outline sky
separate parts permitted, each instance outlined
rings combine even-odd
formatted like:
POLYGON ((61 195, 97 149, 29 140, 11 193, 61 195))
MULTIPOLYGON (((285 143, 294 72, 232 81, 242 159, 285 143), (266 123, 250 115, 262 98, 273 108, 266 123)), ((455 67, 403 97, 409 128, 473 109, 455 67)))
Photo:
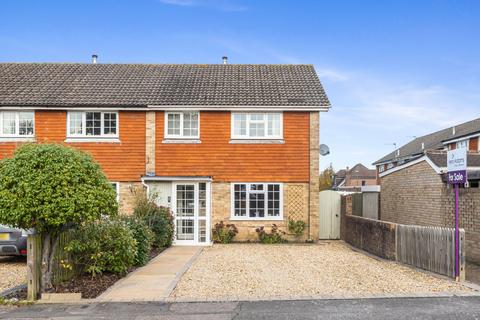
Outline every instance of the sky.
POLYGON ((219 63, 225 54, 231 63, 313 64, 332 104, 330 111, 321 115, 321 143, 329 145, 331 154, 321 158, 321 168, 332 164, 337 170, 360 162, 368 166, 376 160, 417 136, 480 117, 480 1, 442 0, 403 1, 285 0, 141 0, 129 1, 115 0, 49 1, 27 0, 0 0, 0 62, 89 62, 93 53, 99 54, 99 63, 219 63))

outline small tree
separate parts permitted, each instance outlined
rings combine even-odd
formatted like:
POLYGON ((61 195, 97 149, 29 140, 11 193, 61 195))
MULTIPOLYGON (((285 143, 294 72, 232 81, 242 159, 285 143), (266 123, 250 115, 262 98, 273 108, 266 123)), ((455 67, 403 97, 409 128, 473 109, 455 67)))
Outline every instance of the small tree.
POLYGON ((327 168, 320 173, 319 182, 319 191, 328 190, 332 188, 333 184, 333 180, 335 173, 335 172, 332 165, 330 164, 327 168))
POLYGON ((58 242, 58 237, 61 231, 69 227, 98 219, 103 215, 108 216, 114 215, 118 212, 115 193, 100 167, 90 155, 75 149, 55 144, 25 144, 16 150, 13 157, 4 159, 0 163, 0 223, 23 229, 33 229, 42 235, 43 246, 42 253, 42 267, 41 289, 45 291, 52 287, 52 268, 54 255, 58 242))

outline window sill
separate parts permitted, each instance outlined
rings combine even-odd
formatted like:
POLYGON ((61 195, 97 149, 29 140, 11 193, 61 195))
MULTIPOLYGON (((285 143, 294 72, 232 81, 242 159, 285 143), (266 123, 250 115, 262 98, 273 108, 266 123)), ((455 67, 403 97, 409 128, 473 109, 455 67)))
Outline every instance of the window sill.
POLYGON ((228 220, 235 221, 282 221, 283 219, 283 217, 274 217, 258 218, 240 217, 230 217, 230 219, 228 220))
POLYGON ((170 139, 166 139, 162 140, 162 143, 167 144, 200 144, 202 140, 198 139, 178 139, 168 138, 170 139))
POLYGON ((283 144, 285 143, 284 139, 232 139, 228 142, 231 144, 283 144))
POLYGON ((35 137, 21 137, 15 136, 17 137, 0 137, 0 142, 34 142, 36 141, 35 137))
POLYGON ((88 137, 69 137, 65 139, 66 144, 67 143, 121 143, 120 139, 118 138, 106 138, 96 137, 92 138, 88 137))

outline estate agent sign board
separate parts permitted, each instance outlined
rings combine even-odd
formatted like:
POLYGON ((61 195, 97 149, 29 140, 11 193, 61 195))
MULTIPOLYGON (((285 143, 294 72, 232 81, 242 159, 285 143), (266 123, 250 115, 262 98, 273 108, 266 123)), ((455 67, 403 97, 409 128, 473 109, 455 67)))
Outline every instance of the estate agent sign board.
POLYGON ((448 183, 451 184, 463 184, 467 182, 467 150, 468 149, 464 148, 457 149, 448 151, 447 156, 447 161, 448 183))

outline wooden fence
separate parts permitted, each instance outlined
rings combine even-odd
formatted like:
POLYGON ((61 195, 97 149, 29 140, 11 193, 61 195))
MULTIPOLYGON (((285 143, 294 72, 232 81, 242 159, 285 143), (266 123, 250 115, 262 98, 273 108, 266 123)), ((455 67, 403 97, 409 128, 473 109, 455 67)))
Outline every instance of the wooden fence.
MULTIPOLYGON (((396 247, 397 261, 454 278, 455 272, 455 244, 454 229, 450 228, 432 227, 405 225, 398 224, 396 228, 396 247)), ((460 277, 463 282, 465 276, 465 231, 461 228, 460 235, 460 277)))
MULTIPOLYGON (((40 291, 42 251, 42 236, 37 234, 33 235, 29 235, 27 242, 27 274, 28 296, 28 300, 32 301, 37 299, 41 293, 40 291)), ((68 254, 65 252, 64 247, 71 238, 69 232, 63 232, 59 237, 59 242, 56 250, 54 254, 53 266, 52 283, 57 284, 70 279, 74 276, 74 270, 65 268, 63 266, 63 262, 68 260, 68 254)))
POLYGON ((352 197, 352 215, 359 216, 361 217, 363 214, 363 197, 362 193, 355 193, 351 195, 352 197))

